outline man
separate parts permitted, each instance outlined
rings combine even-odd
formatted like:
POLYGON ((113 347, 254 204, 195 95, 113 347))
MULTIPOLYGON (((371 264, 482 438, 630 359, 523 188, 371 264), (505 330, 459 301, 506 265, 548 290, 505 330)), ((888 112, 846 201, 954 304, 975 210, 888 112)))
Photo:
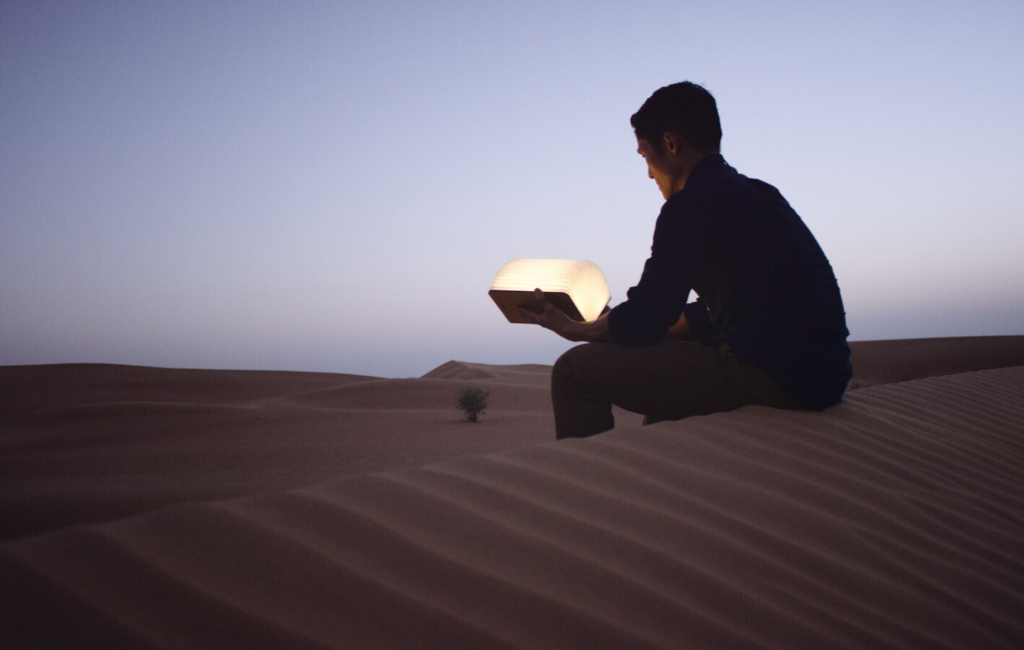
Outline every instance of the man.
POLYGON ((557 438, 588 436, 613 428, 612 404, 645 415, 646 423, 730 410, 749 404, 817 410, 839 403, 852 373, 843 305, 832 267, 806 225, 773 186, 737 173, 719 153, 722 134, 715 99, 701 86, 683 81, 657 90, 631 118, 641 156, 666 201, 657 220, 650 254, 638 284, 627 292, 627 300, 591 323, 575 323, 537 292, 539 313, 523 312, 528 319, 570 340, 587 343, 568 350, 555 364, 551 379, 557 438), (691 288, 698 295, 698 301, 686 304, 691 288))

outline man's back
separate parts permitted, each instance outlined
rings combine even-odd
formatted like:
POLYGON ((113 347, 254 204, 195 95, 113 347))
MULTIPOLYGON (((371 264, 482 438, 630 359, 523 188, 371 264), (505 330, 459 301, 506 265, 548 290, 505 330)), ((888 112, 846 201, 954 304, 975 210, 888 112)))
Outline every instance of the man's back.
MULTIPOLYGON (((706 223, 694 224, 695 229, 706 233, 703 244, 694 252, 692 286, 706 306, 713 331, 704 330, 703 334, 719 337, 730 344, 742 361, 758 366, 809 407, 820 408, 839 402, 851 375, 844 308, 834 272, 819 245, 802 220, 773 186, 737 173, 718 156, 708 162, 708 173, 693 178, 678 198, 692 203, 675 218, 706 219, 706 223)), ((689 229, 684 223, 677 232, 684 236, 689 229)))

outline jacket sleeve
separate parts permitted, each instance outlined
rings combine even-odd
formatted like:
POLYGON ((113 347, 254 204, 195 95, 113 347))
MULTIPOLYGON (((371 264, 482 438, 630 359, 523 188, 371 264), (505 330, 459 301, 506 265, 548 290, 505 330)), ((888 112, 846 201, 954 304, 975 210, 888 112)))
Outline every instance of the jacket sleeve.
POLYGON ((609 315, 609 326, 613 337, 619 343, 635 346, 653 345, 663 340, 668 329, 675 324, 683 311, 692 286, 695 266, 699 251, 697 244, 702 238, 703 224, 693 211, 687 209, 686 192, 685 188, 665 202, 656 225, 650 255, 638 284, 627 291, 627 300, 614 308, 609 315))

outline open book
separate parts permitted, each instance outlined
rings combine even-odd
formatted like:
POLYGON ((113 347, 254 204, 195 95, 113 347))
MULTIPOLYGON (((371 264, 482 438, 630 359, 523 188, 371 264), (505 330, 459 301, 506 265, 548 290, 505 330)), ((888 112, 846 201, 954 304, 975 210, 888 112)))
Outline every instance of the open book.
POLYGON ((508 262, 501 268, 492 283, 489 294, 510 323, 527 323, 519 311, 519 307, 536 312, 541 311, 534 294, 535 288, 541 288, 547 300, 567 314, 573 320, 590 322, 599 317, 606 308, 610 299, 608 284, 601 270, 593 262, 581 260, 532 259, 519 259, 508 262))

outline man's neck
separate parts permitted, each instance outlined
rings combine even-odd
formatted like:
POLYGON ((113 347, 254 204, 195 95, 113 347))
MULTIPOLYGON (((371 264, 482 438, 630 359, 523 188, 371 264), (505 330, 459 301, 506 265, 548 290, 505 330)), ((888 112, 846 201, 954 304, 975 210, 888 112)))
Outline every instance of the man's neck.
POLYGON ((690 150, 685 152, 680 152, 678 160, 679 162, 679 174, 673 179, 670 196, 674 195, 684 188, 696 166, 703 160, 719 152, 699 152, 695 150, 690 150))

